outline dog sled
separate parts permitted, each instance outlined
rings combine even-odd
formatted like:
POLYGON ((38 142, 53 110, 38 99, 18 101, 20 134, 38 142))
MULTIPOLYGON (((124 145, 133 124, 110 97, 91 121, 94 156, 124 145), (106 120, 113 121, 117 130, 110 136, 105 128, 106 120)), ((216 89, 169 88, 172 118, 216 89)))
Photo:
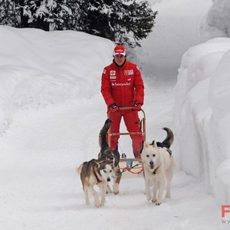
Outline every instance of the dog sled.
MULTIPOLYGON (((125 173, 126 172, 128 173, 137 175, 142 173, 143 171, 143 167, 140 158, 132 158, 128 157, 127 159, 127 155, 124 153, 122 153, 120 157, 118 168, 121 174, 125 173)), ((141 132, 126 132, 112 133, 109 129, 108 134, 108 145, 111 146, 111 138, 114 136, 122 136, 141 135, 143 136, 143 140, 146 141, 146 117, 145 113, 143 109, 142 109, 139 111, 140 123, 141 132)), ((132 107, 120 107, 120 110, 132 110, 132 107)))

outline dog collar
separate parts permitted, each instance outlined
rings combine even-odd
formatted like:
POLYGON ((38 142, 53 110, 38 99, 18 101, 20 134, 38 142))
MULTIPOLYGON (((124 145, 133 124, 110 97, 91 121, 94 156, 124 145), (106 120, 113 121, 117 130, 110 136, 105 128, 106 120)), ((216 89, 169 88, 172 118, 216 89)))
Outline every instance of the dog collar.
POLYGON ((153 171, 153 175, 156 175, 157 174, 157 170, 158 170, 160 166, 159 166, 153 171))

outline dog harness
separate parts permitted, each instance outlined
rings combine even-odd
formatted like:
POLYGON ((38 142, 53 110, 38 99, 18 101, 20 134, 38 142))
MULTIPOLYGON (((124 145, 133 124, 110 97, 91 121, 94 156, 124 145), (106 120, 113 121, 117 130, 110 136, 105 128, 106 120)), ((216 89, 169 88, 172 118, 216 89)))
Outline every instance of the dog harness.
POLYGON ((103 181, 99 178, 100 176, 98 172, 97 173, 95 169, 94 171, 94 174, 96 178, 97 182, 97 184, 102 182, 103 181))
MULTIPOLYGON (((94 166, 94 170, 93 171, 97 181, 97 184, 102 182, 102 178, 99 171, 98 172, 94 166)), ((100 164, 97 162, 95 161, 97 160, 94 161, 98 168, 99 168, 100 164)))

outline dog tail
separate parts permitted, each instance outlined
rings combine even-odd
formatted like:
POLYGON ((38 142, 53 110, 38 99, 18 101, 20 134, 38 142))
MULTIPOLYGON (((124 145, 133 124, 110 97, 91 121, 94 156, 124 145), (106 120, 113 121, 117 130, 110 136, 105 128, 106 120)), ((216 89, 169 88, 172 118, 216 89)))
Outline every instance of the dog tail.
POLYGON ((167 147, 165 148, 170 148, 170 147, 172 144, 174 140, 174 135, 171 129, 170 129, 166 127, 162 128, 167 132, 167 136, 163 142, 162 141, 163 146, 167 147))
POLYGON ((80 175, 82 170, 83 164, 81 164, 78 168, 77 166, 75 170, 76 172, 76 173, 80 175))
POLYGON ((110 119, 107 119, 104 124, 103 128, 100 130, 99 137, 99 143, 101 150, 102 150, 106 148, 108 148, 108 144, 106 139, 106 135, 109 129, 112 122, 110 119))

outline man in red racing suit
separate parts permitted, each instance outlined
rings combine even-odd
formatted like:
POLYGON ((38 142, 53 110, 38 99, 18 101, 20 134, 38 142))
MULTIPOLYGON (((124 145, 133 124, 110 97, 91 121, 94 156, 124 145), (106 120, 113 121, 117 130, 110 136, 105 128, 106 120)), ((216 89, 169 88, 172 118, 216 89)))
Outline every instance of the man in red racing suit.
MULTIPOLYGON (((108 117, 112 122, 110 129, 111 133, 119 133, 121 118, 123 117, 125 125, 126 125, 128 132, 141 132, 140 125, 140 121, 138 116, 138 112, 143 104, 144 100, 144 86, 140 71, 136 65, 136 64, 126 61, 126 51, 125 47, 121 45, 117 45, 114 49, 113 58, 114 56, 113 62, 109 66, 105 67, 102 76, 101 88, 101 92, 107 105, 108 109, 108 117), (121 107, 132 107, 132 110, 120 110, 121 107)), ((143 135, 131 135, 133 151, 135 157, 140 159, 140 152, 142 147, 143 135)), ((111 136, 111 147, 114 151, 118 149, 118 142, 119 136, 111 136)))

